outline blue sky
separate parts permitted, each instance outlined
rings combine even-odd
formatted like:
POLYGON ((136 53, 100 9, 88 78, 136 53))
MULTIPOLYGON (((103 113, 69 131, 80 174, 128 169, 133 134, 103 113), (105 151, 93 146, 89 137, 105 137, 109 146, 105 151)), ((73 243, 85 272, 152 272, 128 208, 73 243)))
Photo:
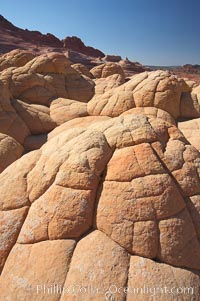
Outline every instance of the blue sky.
POLYGON ((104 52, 110 54, 117 54, 135 61, 150 65, 181 65, 187 63, 200 64, 200 0, 123 0, 61 0, 57 1, 35 0, 0 0, 0 13, 17 26, 25 29, 38 30, 44 33, 50 32, 60 38, 75 35, 81 38, 85 44, 98 48, 104 52))

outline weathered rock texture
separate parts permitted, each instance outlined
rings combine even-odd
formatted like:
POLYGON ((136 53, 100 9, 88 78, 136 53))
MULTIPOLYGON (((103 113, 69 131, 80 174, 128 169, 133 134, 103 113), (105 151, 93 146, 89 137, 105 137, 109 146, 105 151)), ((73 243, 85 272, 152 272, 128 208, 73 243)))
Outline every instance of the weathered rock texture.
POLYGON ((104 78, 99 78, 95 79, 95 95, 101 95, 110 90, 111 89, 115 88, 119 86, 120 86, 125 83, 125 79, 123 75, 119 74, 114 74, 104 78))
POLYGON ((194 86, 191 93, 183 93, 181 97, 181 109, 180 107, 182 117, 187 118, 195 118, 199 117, 200 113, 200 85, 196 86, 194 86), (192 106, 191 104, 192 102, 192 106))
POLYGON ((196 119, 190 120, 182 122, 179 122, 178 125, 179 128, 190 143, 200 151, 200 119, 198 118, 196 119))
POLYGON ((20 158, 23 152, 23 148, 20 143, 19 143, 13 138, 7 135, 3 134, 0 133, 0 172, 2 172, 6 167, 19 158, 20 158))
POLYGON ((81 74, 86 76, 90 78, 93 78, 93 75, 92 74, 86 66, 80 63, 76 63, 78 64, 73 64, 72 67, 73 68, 81 74))
POLYGON ((46 55, 42 55, 35 58, 30 54, 26 52, 17 50, 10 53, 2 57, 1 65, 3 70, 0 75, 0 132, 1 136, 0 151, 0 172, 6 167, 21 156, 24 150, 29 151, 40 147, 46 140, 40 136, 48 133, 58 125, 72 118, 88 115, 86 103, 93 97, 95 91, 94 87, 95 83, 90 79, 84 75, 82 75, 70 66, 70 63, 64 55, 56 53, 46 55), (60 97, 67 98, 61 103, 55 100, 60 97), (68 114, 65 109, 68 108, 68 114))
MULTIPOLYGON (((132 77, 128 82, 124 83, 124 75, 114 68, 101 67, 96 79, 89 78, 82 67, 77 69, 72 67, 64 55, 55 53, 34 58, 23 66, 6 68, 0 74, 0 196, 0 300, 6 301, 47 300, 57 301, 74 300, 80 301, 127 300, 169 300, 173 295, 173 300, 200 300, 200 152, 184 136, 184 126, 190 121, 179 123, 182 133, 177 126, 177 121, 190 117, 200 117, 199 104, 199 90, 168 72, 145 72, 132 77), (148 293, 140 290, 145 286, 152 289, 148 293), (139 292, 133 293, 133 288, 138 288, 139 292)), ((198 123, 198 119, 190 122, 198 123)))
POLYGON ((102 64, 98 66, 91 69, 90 72, 92 73, 95 78, 105 78, 109 76, 114 74, 118 74, 122 76, 123 77, 125 76, 123 70, 119 64, 110 62, 108 63, 102 64))
POLYGON ((120 60, 119 63, 122 68, 123 69, 126 76, 128 77, 133 75, 139 73, 146 71, 150 70, 149 69, 138 62, 133 62, 127 59, 125 60, 120 60))
POLYGON ((51 102, 50 111, 50 115, 53 121, 54 120, 55 121, 57 125, 59 125, 66 122, 67 121, 80 117, 83 117, 88 115, 87 110, 87 104, 85 103, 69 99, 62 98, 58 98, 51 102))
POLYGON ((10 68, 2 72, 0 78, 5 82, 9 82, 10 89, 12 96, 28 103, 40 104, 49 106, 51 101, 57 97, 64 97, 86 102, 94 95, 94 85, 92 81, 82 76, 70 66, 70 63, 64 55, 56 53, 50 53, 52 54, 42 55, 35 58, 22 67, 10 69, 10 68))
MULTIPOLYGON (((130 81, 112 90, 108 91, 101 96, 96 95, 88 104, 88 111, 90 115, 103 115, 115 117, 128 110, 135 107, 155 107, 166 111, 171 114, 173 118, 185 117, 184 111, 180 110, 183 92, 190 92, 190 89, 183 79, 180 79, 168 72, 160 71, 156 71, 154 72, 146 72, 133 76, 130 81)), ((188 105, 191 109, 194 105, 194 101, 191 99, 188 105)), ((199 114, 197 109, 195 114, 199 114)))
MULTIPOLYGON (((39 266, 31 267, 31 263, 43 247, 46 253, 50 243, 55 245, 54 249, 70 245, 72 251, 71 240, 75 239, 79 241, 75 249, 70 266, 68 260, 62 267, 58 261, 51 268, 51 281, 57 281, 56 277, 68 287, 84 280, 83 285, 89 283, 103 291, 115 281, 117 286, 125 286, 128 278, 131 288, 132 282, 139 281, 131 265, 129 270, 130 255, 159 260, 165 264, 161 271, 160 282, 167 268, 171 274, 171 266, 179 267, 178 273, 194 286, 197 281, 197 276, 187 269, 200 270, 199 244, 199 215, 194 211, 199 209, 200 183, 199 173, 200 155, 196 149, 189 145, 182 134, 174 125, 159 118, 149 118, 144 115, 129 115, 123 116, 93 123, 86 128, 80 127, 64 130, 53 138, 38 151, 27 155, 18 160, 1 174, 0 182, 6 184, 0 188, 0 194, 4 195, 1 206, 2 214, 6 211, 7 217, 3 219, 9 221, 8 226, 2 229, 2 265, 6 262, 2 274, 2 284, 9 284, 9 292, 3 290, 3 297, 13 298, 14 294, 34 299, 36 295, 36 279, 41 283, 49 283, 48 275, 40 274, 39 266), (20 255, 28 266, 21 270, 16 266, 11 277, 9 272, 13 262, 18 261, 20 255), (10 181, 14 172, 17 176, 15 182, 10 181), (23 288, 17 279, 24 279, 23 288), (103 262, 100 266, 95 267, 95 262, 103 262), (16 186, 21 198, 16 196, 16 186), (33 278, 33 272, 38 274, 37 278, 33 278), (16 227, 10 226, 15 221, 16 227), (89 230, 93 233, 86 235, 89 230), (31 247, 31 258, 29 254, 31 247)), ((79 296, 79 300, 103 300, 103 293, 94 298, 89 295, 79 296)), ((73 293, 69 296, 62 295, 61 300, 73 299, 73 293)), ((123 300, 125 294, 121 292, 116 300, 123 300)), ((150 270, 152 262, 147 262, 145 269, 150 270)), ((51 263, 45 262, 46 269, 51 263)), ((39 299, 44 298, 44 293, 40 295, 39 299)), ((184 284, 180 278, 180 285, 184 284)))
POLYGON ((12 67, 19 67, 23 66, 35 57, 32 53, 25 51, 17 49, 5 54, 0 57, 0 71, 2 71, 7 68, 12 67))

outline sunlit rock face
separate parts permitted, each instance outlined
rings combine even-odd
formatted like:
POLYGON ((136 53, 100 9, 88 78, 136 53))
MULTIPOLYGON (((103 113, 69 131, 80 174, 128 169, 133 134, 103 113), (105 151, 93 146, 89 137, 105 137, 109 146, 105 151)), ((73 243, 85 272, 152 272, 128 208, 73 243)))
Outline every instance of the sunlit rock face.
MULTIPOLYGON (((64 55, 54 53, 32 58, 20 66, 13 65, 6 68, 0 73, 0 210, 0 300, 10 301, 43 300, 61 301, 70 300, 87 301, 120 300, 152 300, 152 294, 134 294, 131 288, 151 287, 174 288, 173 294, 174 300, 179 300, 180 294, 179 288, 195 288, 183 296, 183 300, 199 300, 200 265, 200 156, 197 137, 199 133, 198 119, 188 120, 200 116, 198 86, 189 85, 187 81, 165 71, 145 72, 134 76, 127 82, 119 69, 113 67, 110 74, 105 67, 91 72, 82 66, 73 66, 64 55), (59 287, 56 292, 47 295, 48 291, 56 283, 59 287), (78 289, 76 285, 91 288, 83 291, 78 289), (68 288, 67 292, 62 287, 68 288)), ((169 295, 159 290, 156 296, 159 300, 169 300, 169 295)))
POLYGON ((41 139, 41 135, 46 135, 58 125, 63 122, 75 117, 88 115, 86 107, 89 100, 93 97, 95 90, 94 88, 95 84, 91 79, 81 74, 71 67, 70 63, 64 55, 57 53, 53 53, 39 56, 34 58, 31 54, 19 50, 13 51, 1 57, 0 65, 6 67, 0 74, 0 133, 5 135, 0 137, 1 145, 4 150, 0 152, 0 172, 11 163, 20 157, 23 153, 32 149, 36 149, 41 146, 41 141, 45 142, 47 139, 41 139), (56 99, 64 98, 63 105, 68 101, 69 113, 68 119, 65 112, 57 107, 62 105, 56 99), (6 134, 8 137, 2 141, 6 134))

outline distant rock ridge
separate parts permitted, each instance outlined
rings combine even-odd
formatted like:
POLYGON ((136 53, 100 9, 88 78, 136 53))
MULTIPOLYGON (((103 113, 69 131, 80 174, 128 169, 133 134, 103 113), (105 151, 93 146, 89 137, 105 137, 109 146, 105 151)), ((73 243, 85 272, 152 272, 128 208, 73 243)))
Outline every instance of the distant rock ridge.
POLYGON ((185 72, 186 72, 198 74, 200 74, 200 65, 198 64, 193 65, 191 64, 186 64, 181 67, 185 72))
POLYGON ((80 38, 76 37, 77 36, 74 36, 70 37, 66 37, 66 38, 62 40, 63 44, 63 47, 68 49, 83 53, 84 54, 94 57, 103 57, 106 55, 101 51, 99 50, 89 46, 85 46, 85 45, 80 38))
POLYGON ((16 27, 15 26, 1 15, 0 16, 0 22, 1 26, 5 26, 3 27, 9 29, 16 27))
POLYGON ((67 37, 62 40, 58 39, 57 37, 50 33, 44 34, 38 31, 33 31, 26 29, 22 29, 14 25, 1 15, 0 16, 0 53, 5 53, 18 48, 23 49, 30 49, 34 50, 38 49, 38 52, 42 52, 42 47, 49 48, 56 48, 57 52, 59 50, 62 52, 66 50, 71 50, 76 51, 83 54, 94 57, 103 57, 106 55, 102 51, 86 45, 82 42, 80 38, 76 37, 77 36, 67 37))
MULTIPOLYGON (((119 63, 124 71, 126 78, 138 73, 148 70, 148 68, 138 63, 132 62, 128 60, 124 60, 118 55, 113 55, 105 54, 101 51, 90 46, 86 46, 81 39, 75 36, 69 37, 69 36, 61 40, 52 34, 51 33, 43 34, 41 32, 34 30, 22 29, 14 25, 4 17, 0 14, 0 55, 3 55, 12 51, 17 51, 18 54, 18 50, 28 52, 33 55, 36 56, 53 52, 62 53, 74 64, 84 64, 87 68, 91 69, 102 64, 112 62, 119 63)), ((2 58, 6 60, 1 67, 4 68, 6 63, 7 65, 11 64, 12 66, 14 62, 9 62, 10 55, 7 57, 1 56, 0 63, 2 58)), ((12 58, 13 53, 16 61, 15 52, 10 54, 12 58)), ((13 65, 17 66, 17 61, 13 65)), ((20 57, 24 55, 23 54, 19 54, 20 57)))

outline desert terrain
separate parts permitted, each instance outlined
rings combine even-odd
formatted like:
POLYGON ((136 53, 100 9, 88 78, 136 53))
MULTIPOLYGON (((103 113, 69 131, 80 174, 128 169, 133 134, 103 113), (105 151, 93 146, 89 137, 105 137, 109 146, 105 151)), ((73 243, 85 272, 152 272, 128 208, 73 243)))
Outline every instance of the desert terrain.
POLYGON ((154 291, 135 293, 134 288, 156 288, 157 300, 168 301, 173 296, 173 300, 200 300, 200 101, 199 68, 194 66, 185 66, 171 70, 153 70, 141 64, 86 46, 78 37, 67 37, 63 41, 50 34, 45 35, 18 28, 1 16, 0 21, 0 226, 0 301, 71 301, 101 301, 105 300, 128 301, 152 300, 154 291))

